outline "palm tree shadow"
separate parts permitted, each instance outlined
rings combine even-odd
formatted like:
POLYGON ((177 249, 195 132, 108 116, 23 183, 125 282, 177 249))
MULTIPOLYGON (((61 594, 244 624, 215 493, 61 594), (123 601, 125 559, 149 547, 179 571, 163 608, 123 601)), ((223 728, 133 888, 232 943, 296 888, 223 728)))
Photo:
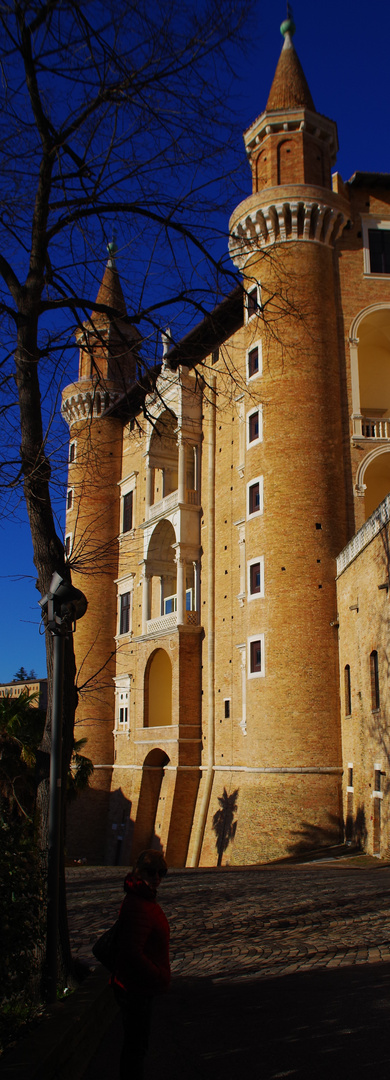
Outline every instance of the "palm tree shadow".
POLYGON ((237 811, 237 800, 239 789, 236 789, 232 794, 228 795, 225 787, 222 796, 218 797, 219 808, 215 813, 213 817, 213 829, 216 835, 216 846, 218 855, 217 866, 221 866, 223 855, 229 845, 234 839, 237 827, 237 821, 234 821, 234 815, 237 811))

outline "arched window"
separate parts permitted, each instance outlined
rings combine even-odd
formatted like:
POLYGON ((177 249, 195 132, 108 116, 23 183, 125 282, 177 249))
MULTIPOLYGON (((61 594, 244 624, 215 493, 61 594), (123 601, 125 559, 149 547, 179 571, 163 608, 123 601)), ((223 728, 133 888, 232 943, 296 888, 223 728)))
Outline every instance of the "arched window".
POLYGON ((378 710, 380 706, 379 679, 378 660, 378 654, 376 650, 373 650, 370 655, 370 668, 371 690, 371 706, 373 711, 378 710))
POLYGON ((144 727, 168 726, 172 724, 172 668, 169 656, 163 649, 157 649, 149 659, 145 673, 144 696, 144 727))

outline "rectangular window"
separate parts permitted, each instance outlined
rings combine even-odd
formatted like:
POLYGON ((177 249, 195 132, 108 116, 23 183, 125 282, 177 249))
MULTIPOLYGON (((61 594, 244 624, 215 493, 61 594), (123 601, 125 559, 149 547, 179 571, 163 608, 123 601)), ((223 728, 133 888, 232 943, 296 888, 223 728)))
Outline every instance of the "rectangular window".
POLYGON ((248 379, 259 373, 259 350, 258 346, 257 346, 249 350, 247 358, 248 370, 248 379))
POLYGON ((353 789, 353 766, 349 764, 348 769, 348 787, 349 789, 353 789))
POLYGON ((390 274, 390 229, 383 229, 379 228, 373 229, 368 228, 368 233, 370 264, 370 269, 371 273, 384 274, 390 274))
POLYGON ((69 463, 73 463, 75 461, 76 451, 76 442, 71 442, 69 448, 69 463))
POLYGON ((378 654, 376 650, 373 650, 370 655, 370 668, 371 690, 371 705, 372 711, 377 711, 380 707, 379 678, 378 659, 378 654))
POLYGON ((68 559, 71 553, 72 535, 68 533, 65 538, 65 554, 68 559))
POLYGON ((258 315, 260 310, 259 293, 259 286, 256 284, 248 289, 246 297, 246 302, 247 318, 248 322, 253 316, 258 315))
POLYGON ((69 489, 67 493, 67 508, 69 511, 72 507, 73 503, 73 493, 72 489, 69 489))
POLYGON ((344 685, 345 707, 345 715, 347 716, 351 715, 351 688, 350 669, 350 665, 346 665, 344 671, 344 685))
POLYGON ((170 614, 176 612, 177 608, 177 594, 164 598, 164 614, 170 614))
POLYGON ((260 504, 260 490, 259 483, 257 480, 254 484, 250 485, 249 490, 249 513, 251 514, 255 513, 259 510, 260 504))
POLYGON ((263 477, 259 477, 248 483, 247 488, 248 493, 247 497, 248 515, 249 516, 263 513, 263 477))
POLYGON ((129 632, 130 624, 130 591, 125 593, 120 596, 120 634, 124 634, 129 632))
POLYGON ((248 677, 251 678, 265 675, 264 674, 264 635, 259 635, 248 639, 248 677))
POLYGON ((217 348, 218 349, 214 349, 212 353, 212 364, 214 365, 218 362, 219 358, 219 349, 217 348))
POLYGON ((230 699, 224 699, 224 715, 225 719, 230 718, 230 699))
POLYGON ((131 531, 133 527, 133 490, 125 494, 123 498, 123 514, 122 529, 123 533, 131 531))
POLYGON ((248 433, 249 443, 259 439, 259 414, 257 410, 249 415, 249 428, 248 433))
POLYGON ((123 725, 127 724, 128 720, 128 708, 126 707, 121 707, 119 710, 119 725, 123 725))
POLYGON ((261 589, 261 571, 260 562, 257 562, 250 564, 249 572, 250 574, 250 594, 252 595, 260 593, 261 589))
POLYGON ((374 768, 374 791, 378 793, 382 792, 381 791, 381 775, 382 775, 380 767, 376 765, 374 768))

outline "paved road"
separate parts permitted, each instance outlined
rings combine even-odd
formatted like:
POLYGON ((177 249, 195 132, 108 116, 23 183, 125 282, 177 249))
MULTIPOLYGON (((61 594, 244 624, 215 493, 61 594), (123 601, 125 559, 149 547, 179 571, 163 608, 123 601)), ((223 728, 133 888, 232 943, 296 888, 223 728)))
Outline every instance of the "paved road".
MULTIPOLYGON (((159 1080, 200 1080, 233 1080, 244 1070, 264 1080, 288 1077, 299 1080, 367 1079, 374 1069, 390 1078, 390 867, 377 863, 367 866, 362 859, 295 866, 285 865, 228 870, 172 871, 161 887, 159 898, 172 926, 173 992, 156 1003, 153 1040, 146 1074, 147 1080, 158 1074, 159 1080)), ((69 871, 68 890, 72 942, 75 953, 91 963, 91 945, 101 931, 114 920, 121 898, 123 868, 76 868, 69 871)), ((85 1080, 116 1076, 120 1030, 117 1024, 103 1042, 85 1080)))

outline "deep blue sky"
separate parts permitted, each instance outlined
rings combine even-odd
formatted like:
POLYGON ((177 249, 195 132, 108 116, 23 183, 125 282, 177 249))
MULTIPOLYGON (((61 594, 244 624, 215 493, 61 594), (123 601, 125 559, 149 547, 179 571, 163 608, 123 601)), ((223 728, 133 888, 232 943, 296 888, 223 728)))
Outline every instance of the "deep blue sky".
MULTIPOLYGON (((364 5, 360 0, 329 0, 326 5, 313 4, 313 0, 296 0, 294 7, 296 30, 294 43, 306 75, 317 110, 337 121, 340 147, 337 168, 345 181, 356 171, 390 172, 388 101, 390 76, 388 53, 390 7, 379 0, 364 5)), ((29 532, 22 506, 10 521, 3 519, 0 529, 1 573, 1 592, 3 603, 0 661, 0 682, 8 681, 20 665, 35 669, 40 676, 46 675, 44 640, 39 634, 38 595, 34 587, 35 574, 29 532)), ((234 107, 244 130, 262 112, 265 106, 282 43, 279 26, 285 15, 285 4, 259 0, 256 19, 251 30, 251 45, 245 60, 239 59, 236 70, 240 80, 236 86, 234 107)), ((251 192, 248 172, 248 186, 242 193, 243 198, 251 192)))

